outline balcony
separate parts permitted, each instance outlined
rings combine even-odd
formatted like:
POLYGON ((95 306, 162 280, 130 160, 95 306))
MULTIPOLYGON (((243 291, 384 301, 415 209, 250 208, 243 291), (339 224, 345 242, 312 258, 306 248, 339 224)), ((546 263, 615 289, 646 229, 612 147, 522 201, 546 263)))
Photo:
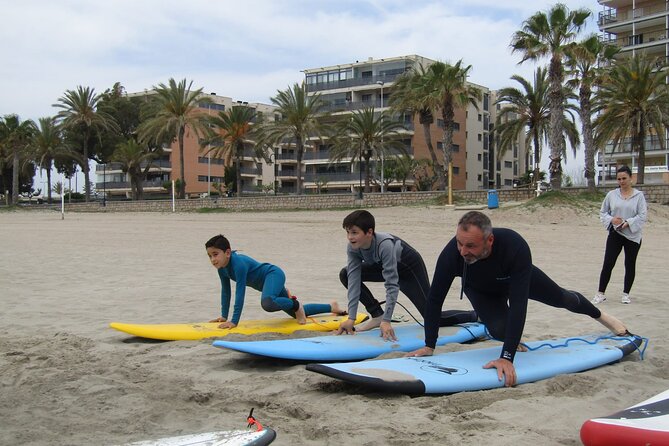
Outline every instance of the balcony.
POLYGON ((241 167, 240 171, 241 175, 250 176, 257 176, 262 175, 262 170, 256 167, 241 167))
POLYGON ((659 48, 663 49, 664 45, 669 42, 667 30, 658 30, 650 32, 635 34, 616 35, 610 34, 607 36, 600 36, 600 41, 606 44, 616 46, 624 50, 634 47, 637 49, 651 47, 657 45, 663 45, 659 48))
MULTIPOLYGON (((110 173, 114 171, 122 171, 121 163, 113 162, 105 164, 96 164, 96 172, 105 172, 110 173)), ((171 171, 171 162, 168 160, 155 160, 151 162, 152 168, 162 170, 171 171)), ((145 162, 140 165, 143 170, 149 163, 145 162)))
MULTIPOLYGON (((131 185, 129 181, 115 182, 107 181, 109 182, 96 182, 95 184, 96 190, 100 191, 107 190, 107 191, 116 189, 125 190, 130 190, 131 185)), ((164 180, 159 179, 155 180, 146 181, 142 182, 143 189, 152 188, 158 188, 163 189, 164 180)))
MULTIPOLYGON (((601 29, 622 26, 636 22, 647 21, 660 18, 667 13, 666 7, 663 2, 662 4, 651 5, 637 8, 633 10, 619 11, 616 9, 609 9, 599 12, 598 17, 598 25, 601 29)), ((631 2, 626 6, 632 6, 631 2)))
MULTIPOLYGON (((330 183, 333 182, 344 182, 359 181, 360 177, 359 172, 329 172, 325 173, 306 173, 304 176, 304 182, 315 182, 317 181, 330 183)), ((364 181, 364 175, 363 178, 364 181)))
POLYGON ((380 75, 368 77, 361 77, 349 79, 330 82, 325 82, 306 85, 308 93, 327 90, 344 89, 349 89, 353 87, 377 84, 379 82, 386 84, 393 82, 407 70, 404 69, 398 69, 394 70, 389 70, 380 75))

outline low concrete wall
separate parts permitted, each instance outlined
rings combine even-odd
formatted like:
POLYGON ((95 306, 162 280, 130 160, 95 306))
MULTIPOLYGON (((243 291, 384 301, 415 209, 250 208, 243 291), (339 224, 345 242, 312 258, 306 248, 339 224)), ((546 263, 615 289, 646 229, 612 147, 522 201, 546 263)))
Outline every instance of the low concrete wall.
MULTIPOLYGON (((238 198, 215 198, 176 200, 174 209, 179 212, 196 210, 202 208, 214 208, 234 211, 257 210, 264 211, 271 210, 361 208, 386 207, 413 204, 430 201, 445 194, 441 192, 413 192, 393 193, 365 193, 362 200, 351 194, 325 195, 307 195, 253 196, 238 198)), ((145 201, 108 201, 104 207, 101 202, 66 204, 66 211, 73 212, 172 212, 172 200, 147 200, 145 201)), ((642 185, 636 187, 643 191, 649 203, 669 204, 669 185, 642 185)), ((499 204, 523 201, 535 197, 535 192, 527 189, 502 189, 497 191, 499 204)), ((459 202, 486 204, 488 195, 485 189, 475 191, 455 191, 454 194, 459 202)), ((574 194, 586 192, 588 188, 563 188, 563 193, 574 194)), ((614 187, 597 188, 602 192, 607 192, 614 187)))

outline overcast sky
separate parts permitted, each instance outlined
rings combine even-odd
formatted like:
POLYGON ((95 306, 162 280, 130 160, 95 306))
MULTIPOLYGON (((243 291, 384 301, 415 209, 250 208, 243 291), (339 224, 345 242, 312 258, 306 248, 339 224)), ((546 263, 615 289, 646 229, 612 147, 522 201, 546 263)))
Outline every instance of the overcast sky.
MULTIPOLYGON (((530 64, 517 65, 521 57, 509 50, 511 36, 529 16, 539 10, 546 10, 555 2, 543 0, 465 0, 443 1, 369 0, 192 0, 188 1, 160 0, 0 0, 2 23, 0 32, 0 116, 16 112, 22 120, 54 115, 57 111, 52 106, 63 93, 80 85, 93 87, 98 94, 120 81, 129 93, 148 89, 171 78, 192 80, 194 87, 238 100, 267 103, 276 91, 305 78, 300 70, 363 60, 415 54, 438 60, 454 62, 460 59, 472 66, 470 81, 495 89, 514 84, 508 77, 518 73, 530 79, 534 67, 530 64)), ((603 8, 594 0, 563 0, 570 9, 585 7, 593 11, 593 17, 603 8)), ((596 19, 591 18, 587 32, 597 32, 596 19)))

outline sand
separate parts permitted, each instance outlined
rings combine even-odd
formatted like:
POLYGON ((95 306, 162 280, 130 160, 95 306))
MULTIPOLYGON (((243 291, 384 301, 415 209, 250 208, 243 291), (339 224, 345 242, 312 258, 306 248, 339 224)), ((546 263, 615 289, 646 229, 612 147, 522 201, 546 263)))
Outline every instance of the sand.
MULTIPOLYGON (((278 431, 277 445, 317 445, 326 444, 387 445, 426 444, 455 445, 579 445, 579 429, 586 419, 620 410, 668 388, 669 347, 664 338, 669 317, 667 264, 669 241, 669 212, 666 206, 652 204, 639 258, 631 306, 619 303, 623 275, 622 256, 614 271, 604 309, 623 320, 632 331, 651 339, 644 361, 636 353, 614 365, 515 387, 434 397, 412 397, 376 393, 306 371, 301 363, 263 359, 211 347, 209 341, 155 342, 134 338, 108 328, 111 321, 147 323, 204 321, 218 316, 220 286, 215 270, 209 265, 203 244, 210 237, 221 232, 230 238, 235 248, 258 259, 280 265, 287 272, 289 288, 305 302, 345 302, 346 294, 337 277, 345 261, 346 238, 340 222, 348 211, 195 214, 66 214, 64 221, 57 212, 0 212, 0 319, 0 445, 111 445, 160 437, 245 427, 245 418, 252 407, 258 420, 278 431)), ((595 295, 606 235, 594 210, 503 208, 489 211, 495 225, 510 227, 524 235, 532 246, 534 262, 561 285, 595 295)), ((450 238, 463 211, 432 207, 374 208, 378 230, 402 236, 423 254, 431 276, 439 252, 450 238)), ((530 340, 603 332, 601 325, 588 318, 531 302, 523 339, 530 340)), ((258 293, 249 290, 243 317, 253 319, 281 316, 261 310, 258 293)), ((458 301, 459 286, 454 286, 445 302, 448 308, 469 308, 468 301, 458 301)), ((448 346, 440 351, 478 346, 448 346)), ((399 301, 414 311, 406 296, 399 301)))

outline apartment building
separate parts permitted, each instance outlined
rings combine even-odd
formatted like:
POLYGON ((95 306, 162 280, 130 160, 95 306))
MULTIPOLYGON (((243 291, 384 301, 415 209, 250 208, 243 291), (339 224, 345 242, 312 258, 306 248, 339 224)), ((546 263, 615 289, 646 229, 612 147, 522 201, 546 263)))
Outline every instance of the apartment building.
MULTIPOLYGON (((187 129, 184 140, 184 167, 186 186, 186 194, 191 198, 215 192, 215 183, 224 184, 224 160, 205 153, 201 148, 198 136, 191 129, 187 129)), ((180 161, 178 143, 175 141, 163 147, 163 156, 152 162, 147 178, 143 184, 145 196, 167 196, 172 192, 165 188, 174 179, 179 178, 180 168, 180 161)), ((254 158, 253 149, 250 147, 245 149, 241 165, 242 187, 243 192, 252 193, 262 193, 264 185, 273 185, 276 180, 274 165, 254 158)), ((110 163, 96 166, 96 190, 110 197, 131 197, 129 177, 123 173, 118 163, 110 163)), ((263 114, 263 119, 275 119, 274 112, 276 107, 265 104, 236 101, 229 97, 221 96, 212 93, 207 95, 211 103, 202 103, 199 107, 203 114, 214 115, 236 106, 244 106, 254 108, 258 117, 263 114)), ((151 94, 151 92, 129 93, 129 97, 151 94)))
MULTIPOLYGON (((638 52, 669 61, 669 0, 598 0, 603 9, 598 16, 598 25, 604 41, 620 48, 619 57, 628 57, 638 52)), ((669 151, 662 149, 657 135, 650 135, 646 142, 645 157, 645 184, 669 184, 669 151)), ((612 143, 598 154, 597 163, 600 169, 600 182, 614 180, 616 167, 625 163, 631 167, 633 174, 637 172, 637 154, 631 151, 631 144, 627 142, 614 149, 612 143)), ((658 135, 666 140, 665 147, 669 147, 669 135, 658 135)))
MULTIPOLYGON (((492 134, 495 111, 493 106, 494 94, 487 87, 471 84, 482 90, 482 98, 477 108, 471 105, 466 109, 456 109, 455 114, 456 125, 453 137, 453 172, 452 185, 454 190, 468 190, 513 187, 514 181, 524 170, 523 153, 512 151, 502 159, 497 159, 492 134)), ((336 116, 373 106, 377 111, 389 110, 388 106, 395 82, 399 76, 417 66, 428 66, 435 61, 416 55, 410 55, 379 59, 370 58, 362 61, 304 70, 306 87, 309 95, 318 94, 327 105, 326 110, 336 116)), ((355 191, 361 187, 360 165, 357 160, 344 159, 334 165, 330 161, 326 144, 316 144, 305 152, 304 173, 304 186, 307 191, 319 188, 332 192, 355 191)), ((428 147, 417 116, 395 114, 392 118, 404 124, 402 138, 406 152, 416 160, 430 159, 428 147)), ((433 146, 436 150, 439 161, 443 160, 443 121, 437 114, 430 129, 433 146)), ((400 190, 402 185, 398 180, 387 185, 390 191, 400 190)), ((411 179, 406 185, 416 187, 411 179)))

